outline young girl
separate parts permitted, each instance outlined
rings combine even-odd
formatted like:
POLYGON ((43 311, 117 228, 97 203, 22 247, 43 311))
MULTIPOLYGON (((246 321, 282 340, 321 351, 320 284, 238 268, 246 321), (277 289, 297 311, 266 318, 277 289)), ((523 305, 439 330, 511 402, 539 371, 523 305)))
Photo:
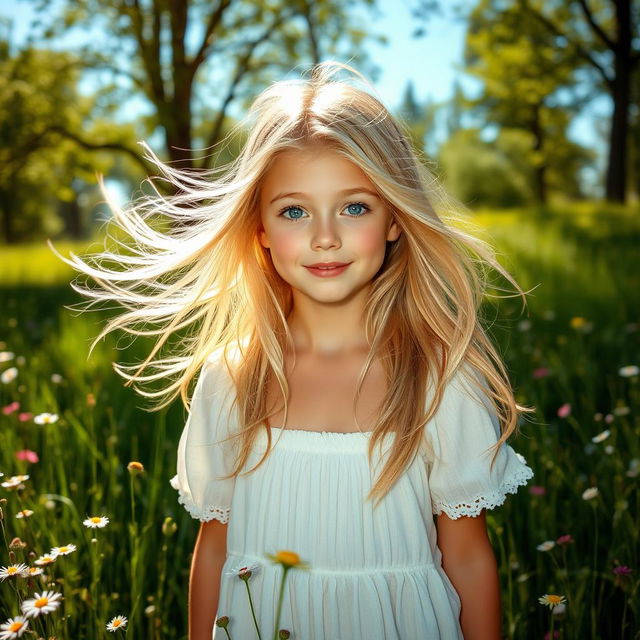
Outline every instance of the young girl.
POLYGON ((122 265, 119 271, 88 267, 74 256, 74 265, 99 279, 107 292, 92 295, 127 302, 130 313, 112 320, 98 338, 117 327, 132 331, 133 322, 158 322, 161 339, 133 377, 116 365, 116 370, 131 382, 180 375, 162 394, 187 400, 188 383, 197 374, 189 415, 178 446, 177 473, 171 481, 187 511, 201 523, 192 561, 189 591, 189 639, 211 639, 217 617, 228 615, 234 640, 256 638, 245 584, 233 572, 240 566, 253 566, 249 585, 263 639, 274 628, 282 569, 264 554, 291 549, 311 568, 288 572, 280 623, 295 640, 499 639, 501 613, 497 564, 486 530, 485 511, 496 507, 534 475, 527 462, 506 443, 520 415, 532 410, 515 402, 503 362, 481 326, 478 309, 487 285, 482 267, 493 267, 524 293, 496 260, 489 245, 462 230, 466 220, 452 211, 456 205, 420 161, 399 124, 370 92, 336 76, 341 69, 363 78, 346 64, 322 63, 305 79, 277 82, 257 97, 250 111, 251 127, 241 155, 221 172, 202 175, 173 170, 150 155, 179 192, 174 197, 145 197, 125 212, 112 203, 117 220, 137 242, 131 255, 99 254, 122 265), (173 332, 189 330, 169 357, 156 359, 157 374, 138 375, 173 332), (149 225, 144 218, 162 212, 174 223, 163 231, 149 225))

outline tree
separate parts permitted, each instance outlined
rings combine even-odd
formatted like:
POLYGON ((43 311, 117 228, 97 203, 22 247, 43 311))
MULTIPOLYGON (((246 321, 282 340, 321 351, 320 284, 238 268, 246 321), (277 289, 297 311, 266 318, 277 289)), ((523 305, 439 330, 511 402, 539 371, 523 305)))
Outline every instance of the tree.
MULTIPOLYGON (((230 107, 239 100, 255 93, 255 87, 288 71, 301 62, 315 62, 328 55, 350 58, 365 66, 363 43, 367 36, 364 30, 354 25, 354 9, 362 5, 373 9, 375 0, 270 0, 219 1, 215 3, 204 0, 63 0, 61 14, 44 26, 43 36, 52 39, 79 25, 86 28, 100 24, 108 36, 107 41, 82 46, 80 53, 87 69, 109 71, 121 80, 125 79, 132 93, 142 94, 154 110, 147 123, 151 132, 158 126, 163 134, 168 159, 174 166, 210 168, 214 156, 210 154, 198 162, 191 156, 195 141, 205 148, 213 147, 222 137, 230 107), (216 101, 215 115, 204 122, 198 105, 216 101), (194 131, 199 131, 201 138, 194 141, 194 131)), ((43 14, 48 5, 41 0, 32 0, 43 14)), ((78 132, 69 133, 79 143, 84 139, 78 132)))
POLYGON ((571 56, 577 56, 583 65, 596 72, 599 79, 598 88, 607 92, 612 99, 613 109, 611 121, 606 179, 606 196, 608 200, 624 203, 626 199, 627 175, 627 145, 629 134, 630 104, 632 76, 637 73, 640 56, 638 25, 640 21, 640 4, 635 0, 601 0, 597 2, 586 0, 555 0, 543 2, 531 0, 517 0, 524 14, 532 17, 556 39, 557 45, 571 56))
MULTIPOLYGON (((466 42, 465 55, 466 71, 482 80, 482 94, 468 102, 476 112, 481 113, 485 122, 492 123, 501 129, 521 129, 531 140, 529 149, 523 149, 532 168, 533 181, 532 190, 538 203, 547 202, 549 186, 548 172, 551 165, 557 165, 559 156, 566 162, 572 151, 575 157, 584 157, 583 151, 568 140, 566 131, 572 114, 579 108, 580 102, 575 98, 563 104, 559 97, 561 90, 568 91, 575 85, 576 61, 559 49, 550 33, 535 20, 523 20, 517 2, 497 2, 493 0, 481 0, 470 14, 466 42)), ((579 168, 579 162, 571 162, 568 166, 579 168)), ((567 176, 567 182, 573 181, 576 176, 567 176)))

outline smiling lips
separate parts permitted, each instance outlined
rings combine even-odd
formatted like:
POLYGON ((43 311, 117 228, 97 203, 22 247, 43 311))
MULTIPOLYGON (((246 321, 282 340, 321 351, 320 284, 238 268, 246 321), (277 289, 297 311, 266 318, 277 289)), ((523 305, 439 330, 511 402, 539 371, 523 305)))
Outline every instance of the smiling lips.
POLYGON ((306 268, 314 275, 321 277, 330 277, 338 275, 346 270, 350 263, 330 262, 328 263, 316 263, 312 265, 306 265, 306 268))

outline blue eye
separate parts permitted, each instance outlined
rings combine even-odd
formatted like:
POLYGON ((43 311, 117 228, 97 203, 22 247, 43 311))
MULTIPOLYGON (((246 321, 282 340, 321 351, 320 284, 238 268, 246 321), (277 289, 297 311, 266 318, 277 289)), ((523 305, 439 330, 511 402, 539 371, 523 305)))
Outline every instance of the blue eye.
MULTIPOLYGON (((294 211, 297 212, 304 213, 302 209, 300 207, 296 206, 290 206, 285 208, 281 211, 281 215, 283 215, 288 212, 294 211)), ((285 219, 292 220, 296 220, 300 218, 302 216, 296 215, 295 216, 290 218, 284 215, 285 219)))
POLYGON ((350 203, 346 208, 350 214, 354 214, 357 218, 363 215, 370 209, 366 204, 362 203, 350 203), (361 209, 360 213, 357 209, 361 209), (354 208, 356 209, 354 212, 354 208))

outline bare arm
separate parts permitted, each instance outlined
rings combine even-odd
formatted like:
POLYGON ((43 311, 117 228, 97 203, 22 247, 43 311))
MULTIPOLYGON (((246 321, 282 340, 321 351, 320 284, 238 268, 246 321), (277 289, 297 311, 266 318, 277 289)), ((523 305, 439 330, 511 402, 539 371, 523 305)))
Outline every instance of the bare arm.
POLYGON ((459 595, 461 602, 460 622, 465 640, 501 640, 501 610, 499 581, 496 558, 487 534, 485 510, 477 517, 463 517, 453 520, 443 513, 437 516, 438 545, 442 553, 444 569, 459 595))
POLYGON ((211 640, 212 638, 218 604, 221 572, 226 558, 226 545, 227 525, 215 520, 201 524, 195 545, 191 567, 189 589, 189 640, 211 640))

